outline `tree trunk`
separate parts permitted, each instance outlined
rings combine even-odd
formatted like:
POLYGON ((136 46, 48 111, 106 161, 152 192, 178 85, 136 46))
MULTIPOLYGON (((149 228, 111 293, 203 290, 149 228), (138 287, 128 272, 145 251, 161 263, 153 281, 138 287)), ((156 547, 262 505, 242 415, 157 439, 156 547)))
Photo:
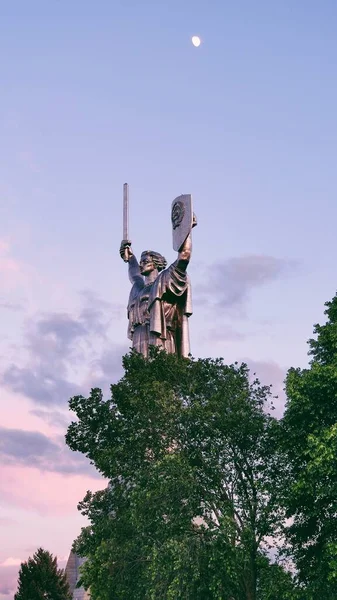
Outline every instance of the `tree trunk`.
POLYGON ((246 600, 256 600, 257 577, 256 558, 256 551, 252 550, 250 554, 249 564, 247 566, 247 570, 244 583, 245 587, 246 600))

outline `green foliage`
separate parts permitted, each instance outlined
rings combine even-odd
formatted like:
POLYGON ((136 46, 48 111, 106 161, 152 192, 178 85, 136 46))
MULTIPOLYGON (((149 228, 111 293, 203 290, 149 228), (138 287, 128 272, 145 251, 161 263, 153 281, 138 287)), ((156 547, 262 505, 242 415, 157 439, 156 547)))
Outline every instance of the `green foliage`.
POLYGON ((71 596, 67 580, 64 571, 57 568, 57 558, 52 556, 49 552, 39 548, 32 558, 30 557, 27 562, 22 563, 19 573, 18 586, 18 590, 15 596, 15 600, 71 600, 71 596))
POLYGON ((326 324, 322 326, 317 323, 314 327, 314 334, 317 335, 317 339, 310 339, 309 342, 310 349, 309 353, 313 358, 312 363, 329 366, 329 365, 333 365, 337 366, 337 293, 332 300, 325 303, 326 309, 324 313, 328 318, 326 324))
POLYGON ((294 579, 289 570, 287 570, 280 564, 276 562, 272 563, 264 556, 261 556, 258 563, 259 581, 257 598, 260 600, 309 600, 305 591, 298 588, 294 583, 294 579))
MULTIPOLYGON (((257 381, 250 383, 247 365, 225 366, 221 359, 187 360, 153 349, 149 360, 134 352, 124 357, 125 376, 115 385, 111 386, 111 399, 104 400, 100 390, 93 388, 89 398, 78 396, 71 399, 70 406, 79 419, 70 425, 66 438, 69 447, 87 455, 109 482, 108 488, 95 494, 88 493, 78 508, 89 518, 90 526, 84 529, 76 543, 76 550, 88 559, 82 569, 82 582, 90 589, 93 600, 127 599, 142 600, 208 600, 255 600, 262 573, 259 565, 269 538, 282 532, 283 514, 280 501, 285 463, 280 449, 280 423, 266 412, 271 391, 257 381)), ((272 600, 272 596, 265 595, 266 600, 272 600)))
POLYGON ((287 514, 292 522, 287 531, 287 537, 301 581, 306 585, 310 598, 323 597, 327 600, 337 598, 337 406, 337 296, 330 302, 326 303, 327 309, 325 313, 328 319, 325 325, 315 325, 314 332, 318 338, 309 340, 311 363, 308 369, 291 369, 288 374, 286 384, 288 402, 284 419, 285 447, 289 458, 290 468, 288 481, 287 514))

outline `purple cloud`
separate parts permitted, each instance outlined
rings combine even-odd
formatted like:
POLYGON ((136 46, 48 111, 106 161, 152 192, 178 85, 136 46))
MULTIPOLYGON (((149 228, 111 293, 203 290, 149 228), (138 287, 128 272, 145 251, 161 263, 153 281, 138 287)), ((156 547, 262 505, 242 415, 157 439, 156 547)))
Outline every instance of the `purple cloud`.
POLYGON ((204 283, 196 286, 196 296, 199 296, 198 303, 205 305, 214 304, 220 307, 229 309, 236 308, 241 308, 247 301, 252 290, 290 274, 296 264, 295 261, 264 255, 249 255, 240 257, 232 257, 222 262, 216 263, 208 268, 204 283))
POLYGON ((38 431, 30 431, 0 427, 0 455, 2 463, 10 465, 34 467, 42 471, 46 471, 65 474, 80 474, 95 477, 100 477, 96 470, 82 454, 71 451, 65 444, 63 437, 57 443, 38 431))
POLYGON ((84 305, 77 316, 66 313, 56 313, 44 314, 35 320, 31 319, 26 323, 25 340, 25 345, 28 352, 28 359, 25 365, 12 364, 7 367, 2 375, 2 383, 9 389, 17 393, 24 395, 40 406, 51 407, 53 411, 56 406, 66 406, 70 396, 88 392, 73 380, 75 370, 84 369, 93 366, 102 372, 101 382, 105 382, 108 376, 111 382, 118 362, 121 373, 121 360, 120 345, 101 350, 99 358, 95 354, 96 345, 105 341, 109 324, 111 320, 118 317, 120 309, 119 305, 114 306, 97 298, 94 293, 86 291, 81 293, 84 305))

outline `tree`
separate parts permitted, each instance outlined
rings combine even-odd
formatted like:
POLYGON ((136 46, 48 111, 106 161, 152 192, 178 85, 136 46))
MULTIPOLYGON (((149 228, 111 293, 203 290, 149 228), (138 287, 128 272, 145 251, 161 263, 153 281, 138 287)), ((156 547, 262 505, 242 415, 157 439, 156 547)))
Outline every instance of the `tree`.
POLYGON ((306 369, 290 369, 287 376, 286 389, 288 399, 284 420, 285 446, 290 466, 288 482, 287 507, 287 515, 292 521, 287 530, 287 537, 300 579, 307 587, 310 598, 323 597, 327 600, 337 598, 337 392, 337 295, 332 301, 326 303, 327 322, 323 325, 314 325, 314 334, 318 337, 309 340, 310 367, 306 369))
POLYGON ((259 571, 258 600, 309 600, 305 591, 298 588, 295 584, 294 578, 290 571, 285 569, 279 562, 272 562, 264 556, 260 558, 258 565, 259 571))
POLYGON ((57 558, 45 550, 39 548, 33 556, 29 558, 27 562, 22 563, 19 573, 18 586, 18 590, 15 596, 15 600, 70 600, 72 598, 64 571, 57 568, 57 558))
POLYGON ((284 468, 283 457, 279 449, 280 424, 265 411, 271 399, 270 388, 250 381, 247 365, 226 366, 221 359, 187 360, 153 349, 148 360, 134 351, 123 359, 125 375, 117 384, 111 386, 111 398, 104 401, 101 390, 93 389, 89 397, 76 396, 69 402, 78 419, 69 426, 66 440, 71 449, 85 453, 109 482, 107 489, 94 494, 88 493, 78 508, 89 518, 90 526, 84 529, 76 543, 76 551, 87 559, 82 572, 82 583, 91 590, 92 600, 125 599, 182 599, 255 600, 259 581, 259 562, 268 548, 268 539, 279 534, 282 528, 283 515, 279 500, 284 468))

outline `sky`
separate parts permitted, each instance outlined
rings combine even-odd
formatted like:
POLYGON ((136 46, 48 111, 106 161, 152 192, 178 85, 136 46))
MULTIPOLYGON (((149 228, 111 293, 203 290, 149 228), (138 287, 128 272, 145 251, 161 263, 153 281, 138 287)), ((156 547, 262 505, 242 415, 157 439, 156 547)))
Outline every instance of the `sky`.
POLYGON ((57 556, 62 567, 84 521, 75 508, 88 489, 96 490, 106 486, 84 456, 74 454, 65 446, 64 435, 72 416, 67 409, 68 398, 98 385, 105 391, 122 375, 121 357, 128 349, 126 311, 129 288, 127 268, 118 254, 122 233, 122 183, 130 185, 130 235, 136 256, 149 247, 174 262, 169 208, 175 196, 191 192, 199 225, 193 230, 193 254, 189 269, 195 310, 189 321, 193 356, 222 356, 226 362, 245 361, 279 396, 275 413, 281 417, 284 404, 283 381, 288 367, 308 365, 307 344, 315 322, 324 322, 324 303, 336 293, 337 151, 337 6, 335 2, 249 0, 225 1, 85 0, 1 0, 0 5, 0 399, 0 600, 13 600, 19 565, 41 545, 57 556), (199 35, 203 43, 196 49, 191 42, 191 36, 199 35))

